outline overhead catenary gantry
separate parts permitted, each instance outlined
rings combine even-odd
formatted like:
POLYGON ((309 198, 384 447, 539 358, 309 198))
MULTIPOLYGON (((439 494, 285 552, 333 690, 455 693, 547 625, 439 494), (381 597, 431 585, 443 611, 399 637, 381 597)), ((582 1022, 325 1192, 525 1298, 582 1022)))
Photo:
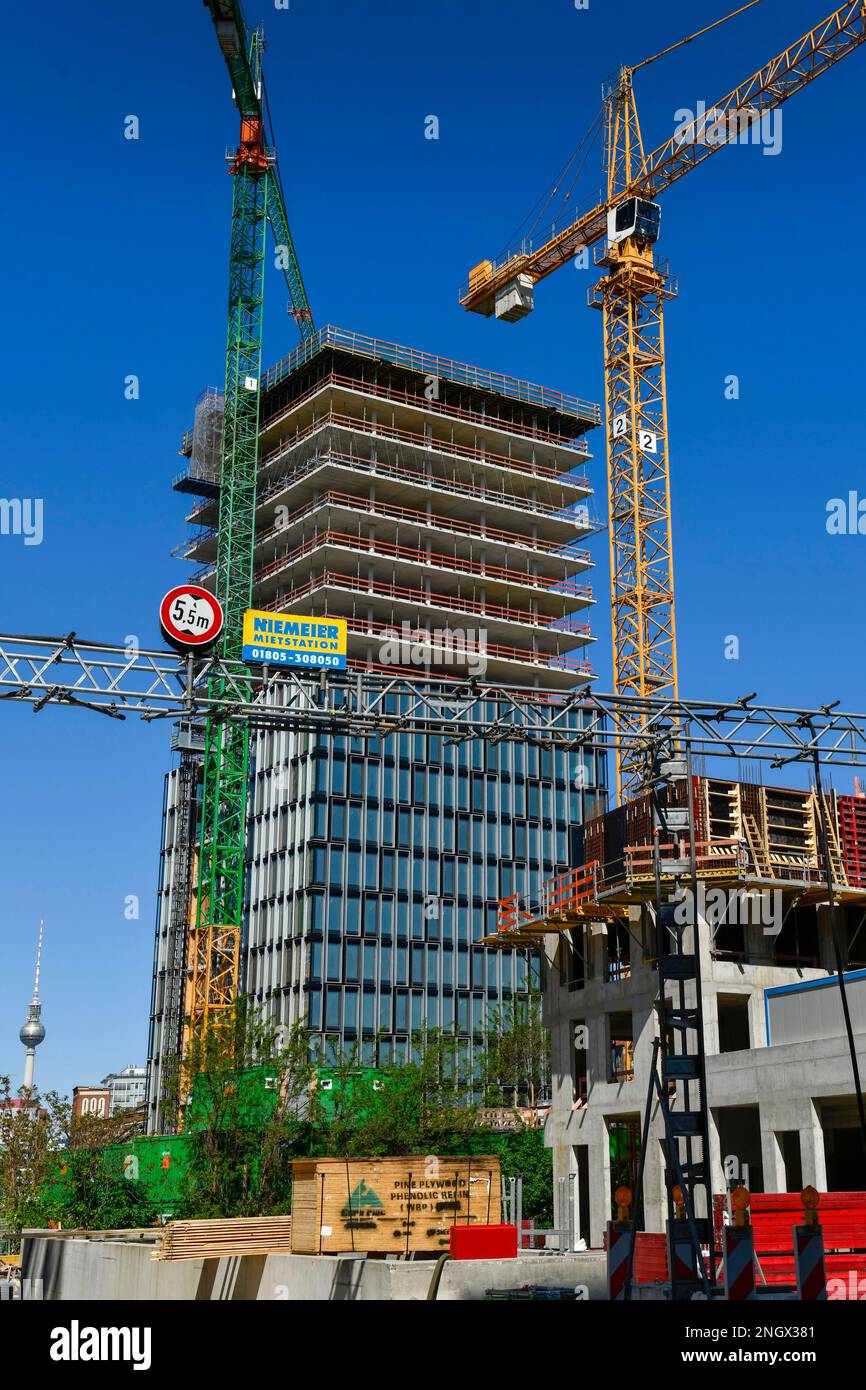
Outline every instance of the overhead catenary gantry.
MULTIPOLYGON (((623 67, 605 95, 604 120, 607 191, 603 200, 579 216, 566 215, 537 246, 525 243, 498 263, 484 259, 469 272, 469 283, 459 300, 467 309, 514 323, 532 310, 534 285, 597 245, 596 263, 607 272, 589 294, 589 303, 603 314, 614 692, 619 695, 677 697, 678 686, 663 305, 676 293, 676 284, 654 252, 661 225, 657 196, 717 151, 761 128, 764 118, 866 41, 866 0, 848 0, 710 108, 679 127, 673 136, 647 155, 645 151, 634 93, 633 74, 681 44, 632 67, 623 67)), ((639 790, 641 771, 625 739, 616 765, 619 800, 639 790)), ((753 8, 753 0, 734 13, 753 8)))
POLYGON ((796 763, 813 765, 816 752, 822 766, 866 767, 866 714, 841 710, 837 703, 814 709, 757 704, 754 694, 737 701, 646 698, 601 693, 589 688, 572 692, 536 687, 501 687, 478 680, 463 682, 356 671, 295 674, 287 670, 258 672, 217 652, 183 658, 166 650, 141 650, 123 645, 85 641, 71 633, 64 637, 0 634, 0 703, 25 704, 38 713, 55 706, 93 712, 117 720, 210 722, 214 728, 275 729, 377 739, 405 733, 439 735, 450 745, 479 739, 489 743, 522 742, 566 750, 620 752, 625 745, 643 769, 675 739, 698 756, 764 761, 777 768, 796 763))

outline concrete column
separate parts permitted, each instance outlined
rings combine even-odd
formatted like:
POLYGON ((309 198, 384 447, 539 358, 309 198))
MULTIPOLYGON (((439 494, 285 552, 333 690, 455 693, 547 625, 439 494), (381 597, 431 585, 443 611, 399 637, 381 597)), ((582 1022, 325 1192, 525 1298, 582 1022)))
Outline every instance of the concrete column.
POLYGON ((764 1188, 766 1192, 782 1192, 786 1190, 786 1175, 780 1147, 766 1108, 759 1104, 759 1118, 764 1188))
POLYGON ((808 1113, 805 1124, 800 1129, 800 1146, 802 1173, 804 1186, 812 1185, 820 1192, 827 1190, 827 1176, 823 1129, 816 1108, 812 1102, 808 1101, 808 1113))
POLYGON ((710 1151, 710 1166, 712 1190, 716 1193, 726 1191, 727 1182, 722 1163, 721 1146, 715 1110, 710 1108, 708 1118, 709 1141, 710 1151))

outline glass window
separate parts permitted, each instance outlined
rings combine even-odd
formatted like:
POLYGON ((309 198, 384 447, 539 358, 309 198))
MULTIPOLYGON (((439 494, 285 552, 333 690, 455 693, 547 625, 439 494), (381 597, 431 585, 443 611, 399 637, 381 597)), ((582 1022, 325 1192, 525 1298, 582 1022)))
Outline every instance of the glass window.
POLYGON ((348 853, 348 866, 347 883, 350 888, 360 888, 361 862, 361 856, 360 851, 350 849, 348 853))
POLYGON ((307 1014, 308 1026, 312 1029, 319 1029, 321 1026, 321 993, 318 987, 310 990, 308 997, 307 1014))
POLYGON ((411 908, 411 935, 414 940, 423 940, 425 936, 425 904, 424 900, 414 899, 411 908))
POLYGON ((380 924, 381 936, 389 940, 393 929, 393 899, 389 897, 383 897, 380 901, 380 924))
POLYGON ((395 789, 395 769, 393 763, 393 759, 387 758, 383 767, 383 780, 382 793, 384 801, 393 801, 395 789))
POLYGON ((326 880, 326 851, 324 847, 314 847, 312 855, 311 876, 310 882, 314 884, 324 884, 326 880))
POLYGON ((484 1005, 483 997, 473 996, 472 1005, 472 1020, 473 1032, 477 1035, 482 1033, 483 1029, 484 1005))
POLYGON ((362 761, 353 757, 350 761, 350 780, 349 787, 351 796, 359 797, 363 795, 363 773, 364 767, 362 761))
POLYGON ((395 955, 395 984, 400 985, 406 985, 408 982, 408 946, 404 944, 398 944, 395 955))
POLYGON ((413 785, 413 800, 416 805, 423 806, 427 805, 426 788, 426 768, 414 768, 413 785))
POLYGON ((449 901, 443 901, 441 911, 441 933, 443 942, 451 942, 453 939, 454 915, 454 903, 449 901))
POLYGON ((331 805, 331 839, 337 839, 342 840, 345 835, 345 803, 342 801, 334 801, 331 805))
POLYGON ((346 941, 345 950, 345 980, 354 983, 358 983, 360 968, 360 942, 356 940, 346 941))
POLYGON ((392 946, 385 944, 381 944, 379 954, 379 972, 382 983, 391 984, 391 974, 392 946))
POLYGON ((380 765, 375 762, 369 762, 367 768, 366 786, 368 800, 378 801, 379 795, 380 765))
POLYGON ((379 1029, 384 1032, 390 1033, 392 1029, 392 996, 389 994, 380 994, 379 999, 379 1029))
POLYGON ((332 758, 332 795, 337 796, 344 796, 346 791, 346 768, 345 761, 341 758, 332 758))
POLYGON ((313 834, 315 838, 327 838, 327 831, 328 809, 327 802, 319 802, 314 805, 314 815, 313 834))
MULTIPOLYGON (((371 1033, 375 1032, 375 994, 372 992, 368 992, 363 995, 362 1016, 362 1029, 364 1033, 371 1033)), ((372 1061, 371 1057, 368 1061, 372 1061)))
POLYGON ((330 883, 338 887, 342 886, 343 879, 344 859, 344 848, 340 845, 332 845, 330 852, 330 883))
POLYGON ((358 803, 349 803, 349 840, 357 844, 361 839, 361 805, 358 803))
POLYGON ((320 941, 312 941, 310 945, 310 975, 312 980, 317 981, 321 979, 321 975, 323 959, 323 943, 320 941))
POLYGON ((329 1029, 339 1029, 340 1025, 340 990, 331 988, 326 991, 326 1010, 325 1027, 329 1029))
POLYGON ((332 892, 329 897, 328 908, 328 925, 329 931, 333 934, 338 934, 342 932, 342 896, 332 892))
POLYGON ((398 784, 399 794, 398 799, 400 803, 405 804, 409 802, 410 798, 410 775, 408 767, 399 767, 398 784))
POLYGON ((340 981, 340 973, 341 945, 340 940, 329 940, 327 951, 327 977, 328 981, 340 981))
POLYGON ((398 845, 403 848, 410 848, 412 844, 411 833, 411 810, 401 808, 398 815, 398 845))
POLYGON ((324 899, 322 894, 317 893, 312 895, 311 899, 310 914, 310 930, 317 932, 322 932, 324 928, 324 899))
POLYGON ((357 935, 361 933, 361 906, 359 897, 355 895, 349 895, 346 900, 343 922, 345 934, 357 935))
POLYGON ((358 990, 347 990, 344 997, 344 1031, 348 1033, 357 1031, 358 1021, 358 990))
POLYGON ((423 985, 425 981, 424 962, 425 964, 425 947, 422 945, 412 945, 412 966, 411 983, 415 985, 423 985))
POLYGON ((408 998, 405 990, 398 990, 395 997, 395 1031, 399 1033, 406 1033, 408 1026, 408 998))
POLYGON ((365 854, 365 887, 370 888, 374 888, 378 886, 378 851, 371 851, 367 850, 365 854))
POLYGON ((442 957, 442 983, 443 987, 449 987, 453 985, 453 950, 448 947, 444 947, 442 957))
POLYGON ((382 866, 381 887, 385 890, 391 891, 394 887, 394 851, 387 849, 382 851, 382 866))

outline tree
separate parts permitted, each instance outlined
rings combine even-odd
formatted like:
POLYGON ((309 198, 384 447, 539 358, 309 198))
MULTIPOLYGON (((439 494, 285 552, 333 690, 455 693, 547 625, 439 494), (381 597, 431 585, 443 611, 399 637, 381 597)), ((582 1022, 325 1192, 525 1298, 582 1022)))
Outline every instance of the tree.
POLYGON ((71 1112, 69 1103, 53 1091, 42 1096, 35 1089, 26 1094, 22 1091, 13 1096, 8 1076, 0 1078, 0 1225, 15 1242, 25 1226, 40 1224, 42 1188, 51 1170, 53 1151, 69 1142, 71 1112))
POLYGON ((485 1098, 489 1105, 537 1106, 549 1093, 550 1063, 550 1034, 542 1023, 540 995, 534 994, 526 1001, 512 1000, 509 1006, 492 1014, 489 1023, 482 1066, 485 1098))
POLYGON ((474 1130, 478 1119, 473 1097, 478 1085, 471 1064, 454 1035, 433 1029, 414 1035, 408 1063, 381 1065, 372 1072, 360 1064, 357 1048, 341 1053, 330 1069, 335 1083, 326 1107, 319 1098, 312 1117, 316 1129, 316 1147, 319 1154, 331 1156, 368 1156, 436 1153, 447 1140, 453 1150, 454 1136, 474 1130))
POLYGON ((196 1217, 270 1214, 289 1210, 291 1187, 291 1156, 302 1148, 308 1136, 313 1069, 309 1061, 307 1035, 297 1026, 284 1040, 280 1028, 265 1021, 245 999, 240 999, 225 1024, 212 1027, 189 1045, 179 1074, 178 1105, 183 1107, 185 1131, 189 1133, 192 1152, 183 1214, 196 1217))

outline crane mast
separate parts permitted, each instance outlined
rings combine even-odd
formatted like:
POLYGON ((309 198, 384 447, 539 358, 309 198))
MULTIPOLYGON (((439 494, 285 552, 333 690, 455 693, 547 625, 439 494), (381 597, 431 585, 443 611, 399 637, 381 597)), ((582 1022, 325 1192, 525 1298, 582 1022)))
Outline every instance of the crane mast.
MULTIPOLYGON (((224 409, 216 567, 216 594, 225 612, 220 651, 226 660, 241 660, 243 611, 251 606, 260 415, 260 393, 266 224, 270 221, 289 292, 292 314, 304 339, 315 331, 289 227, 273 150, 266 145, 261 58, 264 38, 258 29, 248 34, 238 0, 202 0, 211 13, 220 49, 225 57, 240 118, 239 146, 231 162, 232 196, 224 409)), ((206 725, 196 913, 188 934, 186 1022, 181 1050, 229 1017, 237 996, 244 896, 249 740, 249 730, 234 720, 208 719, 206 725)), ((215 677, 208 692, 216 700, 225 695, 223 679, 215 677)))
MULTIPOLYGON (((623 68, 607 103, 605 124, 608 173, 607 205, 635 209, 634 219, 627 210, 628 234, 619 234, 614 221, 595 261, 608 272, 589 292, 589 306, 601 309, 603 321, 612 641, 614 690, 630 696, 678 698, 663 311, 665 302, 676 294, 675 284, 656 260, 653 248, 659 225, 651 213, 640 216, 641 200, 622 201, 645 170, 646 162, 630 70, 623 68)), ((616 761, 618 800, 639 791, 644 771, 641 755, 631 741, 622 742, 616 761)))

